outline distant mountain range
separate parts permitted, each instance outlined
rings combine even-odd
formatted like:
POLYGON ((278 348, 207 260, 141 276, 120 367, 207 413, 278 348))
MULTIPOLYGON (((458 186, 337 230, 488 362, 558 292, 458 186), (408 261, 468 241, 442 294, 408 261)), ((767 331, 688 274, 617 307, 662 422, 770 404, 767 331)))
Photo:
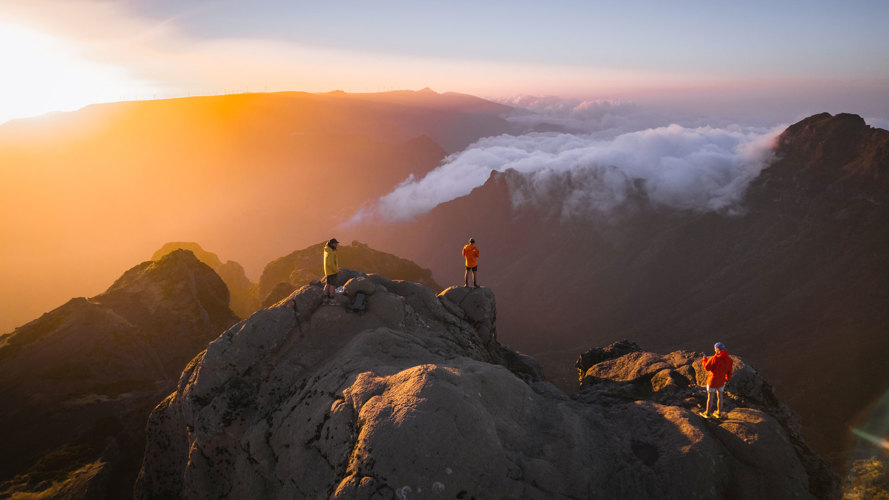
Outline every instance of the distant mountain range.
POLYGON ((512 108, 467 95, 427 91, 368 94, 281 92, 97 104, 74 112, 8 122, 0 126, 0 221, 3 235, 0 264, 0 331, 8 331, 71 296, 98 292, 124 268, 150 255, 161 241, 199 241, 243 262, 248 275, 257 276, 263 264, 286 252, 330 238, 332 230, 366 202, 384 194, 410 175, 422 176, 449 154, 482 137, 510 131, 512 126, 504 117, 512 108))
POLYGON ((889 131, 868 127, 859 116, 822 114, 794 123, 778 138, 775 161, 749 186, 741 214, 684 212, 651 207, 643 197, 621 219, 567 218, 533 205, 515 205, 511 196, 529 181, 515 170, 492 174, 488 182, 468 195, 442 205, 408 223, 360 227, 357 235, 372 245, 429 265, 438 280, 462 280, 460 247, 469 235, 476 237, 481 250, 479 281, 499 293, 501 341, 540 359, 547 374, 568 390, 577 383, 569 363, 585 345, 603 345, 624 337, 661 351, 709 348, 717 339, 761 368, 780 393, 801 415, 805 432, 813 446, 841 466, 850 442, 849 424, 863 420, 869 407, 889 386, 882 356, 889 346, 889 160, 889 131))

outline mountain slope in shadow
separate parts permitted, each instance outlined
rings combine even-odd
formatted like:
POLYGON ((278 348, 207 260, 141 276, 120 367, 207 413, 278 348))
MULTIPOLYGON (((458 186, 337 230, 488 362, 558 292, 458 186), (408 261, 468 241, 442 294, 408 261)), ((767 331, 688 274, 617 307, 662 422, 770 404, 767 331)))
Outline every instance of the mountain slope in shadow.
POLYGON ((173 387, 186 362, 238 319, 228 307, 229 293, 221 279, 189 251, 178 250, 157 261, 144 262, 123 274, 106 292, 95 297, 75 299, 0 338, 0 427, 5 429, 0 458, 0 495, 30 495, 40 498, 122 498, 130 496, 143 447, 145 419, 151 410, 173 387))

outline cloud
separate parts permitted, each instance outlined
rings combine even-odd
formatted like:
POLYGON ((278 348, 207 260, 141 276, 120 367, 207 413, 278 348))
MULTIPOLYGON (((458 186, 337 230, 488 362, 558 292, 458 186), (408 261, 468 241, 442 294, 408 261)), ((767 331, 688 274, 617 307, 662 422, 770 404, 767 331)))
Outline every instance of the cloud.
POLYGON ((549 206, 558 202, 563 217, 609 211, 625 203, 637 191, 654 206, 680 210, 709 211, 733 210, 740 201, 746 188, 770 160, 773 140, 784 127, 770 129, 734 127, 719 128, 705 127, 689 128, 674 124, 617 135, 609 139, 601 139, 589 134, 535 133, 484 138, 463 151, 447 157, 443 163, 421 179, 410 177, 370 207, 357 214, 353 222, 368 216, 378 216, 390 221, 405 220, 429 211, 440 204, 468 194, 486 181, 493 171, 513 170, 528 180, 512 190, 515 203, 541 203, 549 206))
POLYGON ((889 119, 877 118, 867 118, 866 116, 865 120, 867 124, 873 127, 880 128, 885 130, 889 130, 889 119))
POLYGON ((524 95, 512 97, 493 99, 516 109, 507 119, 516 125, 521 134, 537 131, 552 131, 582 133, 591 133, 607 131, 628 131, 670 123, 642 109, 632 101, 615 99, 575 99, 552 96, 542 97, 524 95))

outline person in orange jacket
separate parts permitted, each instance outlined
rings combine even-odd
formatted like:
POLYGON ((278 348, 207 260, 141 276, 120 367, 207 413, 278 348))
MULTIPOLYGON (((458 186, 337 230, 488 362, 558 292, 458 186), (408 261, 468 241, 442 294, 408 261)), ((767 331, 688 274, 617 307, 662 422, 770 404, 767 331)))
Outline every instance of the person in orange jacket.
POLYGON ((733 362, 722 342, 718 342, 714 345, 715 355, 710 357, 703 356, 703 368, 708 372, 707 385, 708 396, 706 406, 706 412, 702 415, 708 419, 711 415, 711 401, 715 393, 717 401, 717 410, 712 416, 720 418, 723 411, 724 392, 725 384, 731 379, 733 372, 733 362))
POLYGON ((463 247, 462 255, 465 257, 465 272, 464 277, 465 287, 468 287, 468 280, 470 271, 472 272, 473 278, 473 286, 476 288, 480 287, 477 283, 477 269, 478 265, 477 260, 480 254, 479 249, 475 246, 475 242, 474 238, 470 238, 469 243, 463 247))

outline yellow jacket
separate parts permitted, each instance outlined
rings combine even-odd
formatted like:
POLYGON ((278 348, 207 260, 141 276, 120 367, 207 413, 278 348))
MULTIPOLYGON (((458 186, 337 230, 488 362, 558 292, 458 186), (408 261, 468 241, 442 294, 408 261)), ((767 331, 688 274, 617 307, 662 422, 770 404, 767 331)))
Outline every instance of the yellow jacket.
POLYGON ((337 259, 337 255, 336 250, 332 248, 327 244, 325 244, 324 249, 324 254, 323 263, 325 277, 339 273, 339 269, 337 259))

